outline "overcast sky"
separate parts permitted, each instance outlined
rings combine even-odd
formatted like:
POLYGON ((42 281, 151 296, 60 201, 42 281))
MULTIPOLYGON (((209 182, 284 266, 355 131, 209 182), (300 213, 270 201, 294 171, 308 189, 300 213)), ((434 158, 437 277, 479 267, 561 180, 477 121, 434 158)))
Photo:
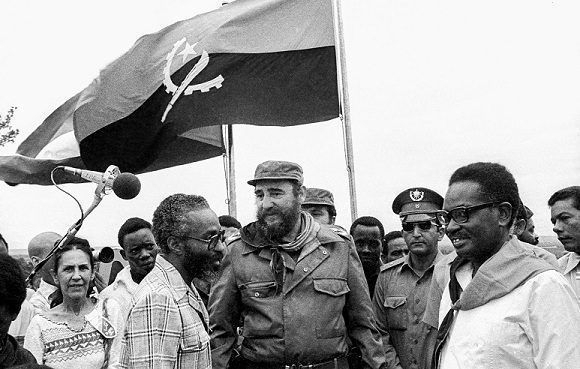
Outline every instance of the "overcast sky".
MULTIPOLYGON (((506 165, 516 177, 524 202, 535 212, 536 227, 540 235, 552 235, 547 198, 561 187, 580 184, 580 7, 579 1, 487 1, 478 3, 461 1, 342 1, 359 215, 372 215, 382 220, 387 230, 400 229, 398 219, 391 211, 392 200, 400 191, 413 186, 426 186, 444 195, 449 177, 457 167, 476 161, 494 161, 506 165)), ((140 35, 154 32, 171 23, 218 7, 219 0, 173 1, 106 0, 97 2, 1 0, 0 4, 0 115, 13 105, 18 107, 13 123, 21 132, 18 144, 57 107, 88 85, 103 67, 129 49, 140 35)), ((292 160, 303 165, 306 186, 327 188, 334 193, 338 212, 337 223, 347 227, 351 224, 348 191, 340 121, 333 121, 291 128, 234 126, 238 217, 244 224, 255 219, 252 187, 246 184, 258 163, 270 159, 292 160)), ((218 215, 227 213, 226 196, 222 158, 210 160, 139 176, 143 189, 137 198, 127 201, 109 195, 86 221, 79 234, 96 246, 115 245, 118 228, 128 217, 137 216, 150 220, 155 208, 164 197, 177 192, 203 194, 218 215)), ((55 188, 25 185, 10 187, 0 183, 0 230, 13 248, 23 248, 36 233, 49 230, 63 233, 80 217, 75 203, 55 188)), ((86 208, 91 203, 95 184, 66 185, 86 208)), ((0 150, 4 156, 16 152, 17 143, 0 150)))

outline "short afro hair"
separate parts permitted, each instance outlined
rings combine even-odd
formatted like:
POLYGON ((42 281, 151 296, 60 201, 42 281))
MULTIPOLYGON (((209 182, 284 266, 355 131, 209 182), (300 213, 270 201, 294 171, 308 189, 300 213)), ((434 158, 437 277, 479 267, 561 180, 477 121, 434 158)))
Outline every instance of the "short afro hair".
POLYGON ((403 238, 402 232, 399 230, 395 230, 397 231, 391 231, 384 235, 383 241, 385 245, 389 242, 395 239, 399 238, 403 238))
POLYGON ((557 191, 552 195, 548 201, 548 206, 553 206, 556 202, 569 199, 573 199, 573 205, 576 209, 580 210, 580 186, 571 186, 557 191))
POLYGON ((229 215, 223 215, 218 218, 220 226, 225 227, 233 227, 237 229, 239 229, 242 227, 240 222, 234 217, 229 215))
POLYGON ((382 224, 378 219, 371 216, 364 216, 356 219, 352 224, 349 232, 351 236, 352 236, 356 227, 356 226, 360 225, 372 227, 376 227, 375 226, 379 228, 380 235, 381 241, 384 237, 384 228, 382 224))
POLYGON ((22 304, 26 297, 26 286, 24 277, 18 261, 6 254, 0 254, 0 304, 6 307, 7 311, 11 314, 18 314, 22 304))
POLYGON ((519 220, 525 220, 526 222, 535 214, 528 207, 523 204, 523 202, 520 202, 520 205, 517 214, 516 219, 519 220))
POLYGON ((162 201, 154 212, 152 223, 152 231, 157 244, 163 252, 168 253, 169 250, 167 242, 170 236, 174 236, 178 237, 185 236, 188 231, 184 223, 186 215, 188 212, 209 208, 209 204, 204 197, 196 195, 188 195, 180 193, 174 194, 166 198, 162 201))
POLYGON ((498 163, 484 162, 477 162, 462 167, 456 170, 452 175, 449 181, 449 186, 455 183, 462 182, 476 182, 481 188, 481 195, 491 202, 508 202, 512 208, 511 217, 508 226, 511 226, 516 217, 520 204, 520 198, 517 184, 512 174, 508 171, 506 167, 498 163))
POLYGON ((142 229, 147 229, 151 230, 153 226, 149 222, 141 218, 137 217, 133 217, 126 220, 120 228, 118 234, 118 242, 120 246, 124 249, 124 237, 129 234, 133 233, 142 229))

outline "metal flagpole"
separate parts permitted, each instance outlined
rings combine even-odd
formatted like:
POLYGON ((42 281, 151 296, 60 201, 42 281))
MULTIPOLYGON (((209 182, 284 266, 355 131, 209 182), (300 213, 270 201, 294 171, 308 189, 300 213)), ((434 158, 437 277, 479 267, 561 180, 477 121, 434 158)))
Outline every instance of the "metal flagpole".
POLYGON ((223 156, 227 195, 228 214, 233 217, 237 218, 237 205, 235 183, 235 167, 233 149, 233 127, 230 125, 222 126, 224 130, 224 139, 226 152, 223 156))
MULTIPOLYGON (((231 124, 226 126, 223 126, 225 130, 224 136, 225 140, 226 152, 224 158, 224 167, 226 174, 226 186, 228 194, 227 200, 228 210, 228 214, 237 219, 237 201, 236 197, 235 174, 235 165, 233 148, 234 144, 233 133, 233 128, 231 124)), ((221 0, 221 6, 228 5, 232 0, 221 0)))
POLYGON ((333 8, 334 29, 336 58, 338 91, 340 111, 339 116, 342 122, 343 134, 343 140, 349 185, 351 221, 354 221, 357 217, 357 202, 355 180, 354 159, 352 145, 352 138, 350 120, 350 111, 346 71, 346 63, 344 41, 340 0, 332 0, 333 8))

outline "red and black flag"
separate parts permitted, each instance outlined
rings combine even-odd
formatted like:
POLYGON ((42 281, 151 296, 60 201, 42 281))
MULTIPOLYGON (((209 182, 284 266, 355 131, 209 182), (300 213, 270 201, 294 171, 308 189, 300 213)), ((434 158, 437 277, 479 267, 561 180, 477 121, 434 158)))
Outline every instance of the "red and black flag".
POLYGON ((142 36, 129 51, 103 69, 90 85, 56 110, 19 147, 15 156, 0 158, 0 179, 8 182, 50 184, 48 174, 55 165, 62 164, 99 171, 112 164, 119 166, 121 170, 141 173, 210 158, 224 153, 221 125, 238 124, 273 126, 289 126, 329 120, 337 117, 339 112, 332 9, 332 0, 237 0, 216 10, 173 24, 156 33, 142 36))

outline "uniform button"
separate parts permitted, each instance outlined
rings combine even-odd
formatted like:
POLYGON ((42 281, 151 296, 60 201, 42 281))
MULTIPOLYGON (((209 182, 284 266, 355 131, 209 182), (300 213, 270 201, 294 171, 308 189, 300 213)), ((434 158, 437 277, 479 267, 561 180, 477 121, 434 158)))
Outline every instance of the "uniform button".
POLYGON ((420 299, 418 298, 414 301, 418 304, 420 301, 420 299))
POLYGON ((308 268, 306 267, 304 267, 303 270, 304 272, 308 272, 308 268))
POLYGON ((414 339, 413 343, 414 342, 416 344, 418 344, 418 339, 414 339))
POLYGON ((259 292, 255 292, 254 296, 257 297, 261 296, 260 295, 259 292))
POLYGON ((323 255, 327 255, 328 252, 325 250, 323 250, 322 253, 323 255))

